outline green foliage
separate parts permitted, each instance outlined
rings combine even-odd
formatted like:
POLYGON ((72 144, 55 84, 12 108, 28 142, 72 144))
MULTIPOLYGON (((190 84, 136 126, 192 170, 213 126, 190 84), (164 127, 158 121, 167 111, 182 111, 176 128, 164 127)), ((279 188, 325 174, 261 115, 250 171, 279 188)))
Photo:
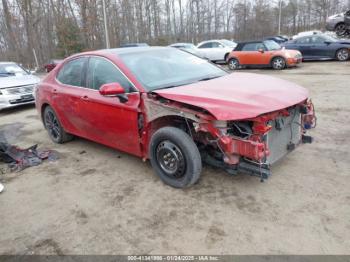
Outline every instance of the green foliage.
POLYGON ((57 33, 56 31, 58 43, 56 50, 57 57, 66 57, 71 55, 77 53, 81 52, 84 48, 83 42, 81 36, 79 27, 76 25, 73 19, 64 17, 60 20, 62 21, 57 25, 57 33))

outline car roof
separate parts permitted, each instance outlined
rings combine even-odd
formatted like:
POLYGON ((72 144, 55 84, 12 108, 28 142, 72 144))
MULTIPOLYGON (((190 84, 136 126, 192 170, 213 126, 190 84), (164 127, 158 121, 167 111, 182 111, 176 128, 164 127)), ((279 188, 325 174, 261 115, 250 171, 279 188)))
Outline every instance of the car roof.
POLYGON ((118 48, 104 49, 93 51, 81 53, 77 54, 77 56, 86 55, 108 55, 112 54, 113 55, 117 55, 135 53, 141 53, 149 51, 162 50, 174 50, 174 48, 168 47, 157 47, 151 46, 153 47, 136 47, 122 48, 118 48))

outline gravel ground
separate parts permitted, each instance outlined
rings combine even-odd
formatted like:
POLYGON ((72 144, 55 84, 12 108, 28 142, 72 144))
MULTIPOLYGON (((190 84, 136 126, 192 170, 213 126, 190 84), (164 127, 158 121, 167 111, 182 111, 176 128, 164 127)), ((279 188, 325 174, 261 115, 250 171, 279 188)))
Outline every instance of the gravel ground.
POLYGON ((295 82, 309 89, 316 107, 318 119, 318 128, 311 132, 315 139, 315 144, 301 146, 272 168, 273 176, 263 184, 257 178, 244 175, 231 176, 224 172, 210 167, 205 168, 199 183, 187 190, 177 190, 165 185, 154 175, 149 162, 144 163, 140 159, 83 139, 78 139, 63 145, 57 145, 51 142, 38 117, 34 107, 30 106, 0 112, 0 130, 5 132, 10 141, 22 147, 38 144, 40 148, 56 149, 62 157, 56 162, 46 162, 40 166, 27 169, 19 173, 7 173, 4 164, 0 167, 5 174, 0 175, 0 179, 5 186, 5 191, 0 194, 0 254, 350 254, 350 147, 349 143, 350 125, 349 121, 350 107, 350 63, 325 62, 321 63, 305 63, 298 68, 277 72, 270 70, 246 70, 255 73, 272 75, 295 82))

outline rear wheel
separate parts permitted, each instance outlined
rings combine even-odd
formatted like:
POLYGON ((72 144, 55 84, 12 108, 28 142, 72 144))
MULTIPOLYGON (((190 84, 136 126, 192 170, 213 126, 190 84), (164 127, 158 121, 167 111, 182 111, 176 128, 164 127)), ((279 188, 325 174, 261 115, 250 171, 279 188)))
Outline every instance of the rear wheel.
POLYGON ((228 64, 229 69, 231 70, 235 70, 239 68, 239 63, 238 59, 234 58, 230 58, 232 59, 229 59, 228 64))
POLYGON ((347 49, 344 48, 339 50, 336 53, 336 59, 339 61, 347 61, 349 59, 350 55, 350 51, 347 49))
POLYGON ((194 184, 200 177, 202 166, 200 154, 196 145, 189 135, 180 129, 172 127, 164 127, 155 132, 151 139, 149 150, 150 161, 153 168, 162 181, 171 186, 177 188, 185 188, 194 184))
POLYGON ((344 36, 346 34, 347 30, 346 25, 343 23, 338 24, 335 28, 335 31, 337 36, 344 36))
POLYGON ((286 66, 286 62, 284 58, 280 57, 276 57, 272 60, 271 65, 272 63, 272 68, 276 70, 281 70, 285 68, 286 66))
POLYGON ((44 125, 47 130, 52 141, 60 144, 72 140, 73 136, 67 133, 63 128, 56 114, 53 109, 49 106, 47 106, 44 111, 44 117, 43 115, 44 125))

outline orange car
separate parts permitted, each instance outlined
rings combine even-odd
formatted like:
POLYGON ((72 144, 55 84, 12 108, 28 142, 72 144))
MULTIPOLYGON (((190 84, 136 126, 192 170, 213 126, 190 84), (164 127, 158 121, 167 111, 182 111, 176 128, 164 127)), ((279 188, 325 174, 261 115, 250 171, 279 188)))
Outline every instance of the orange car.
POLYGON ((258 68, 263 67, 270 67, 277 70, 281 70, 288 67, 292 67, 302 62, 302 55, 299 51, 295 50, 288 50, 283 48, 277 43, 271 40, 267 40, 265 41, 259 41, 239 43, 235 49, 229 55, 227 60, 229 68, 233 70, 243 67, 254 67, 258 68))

